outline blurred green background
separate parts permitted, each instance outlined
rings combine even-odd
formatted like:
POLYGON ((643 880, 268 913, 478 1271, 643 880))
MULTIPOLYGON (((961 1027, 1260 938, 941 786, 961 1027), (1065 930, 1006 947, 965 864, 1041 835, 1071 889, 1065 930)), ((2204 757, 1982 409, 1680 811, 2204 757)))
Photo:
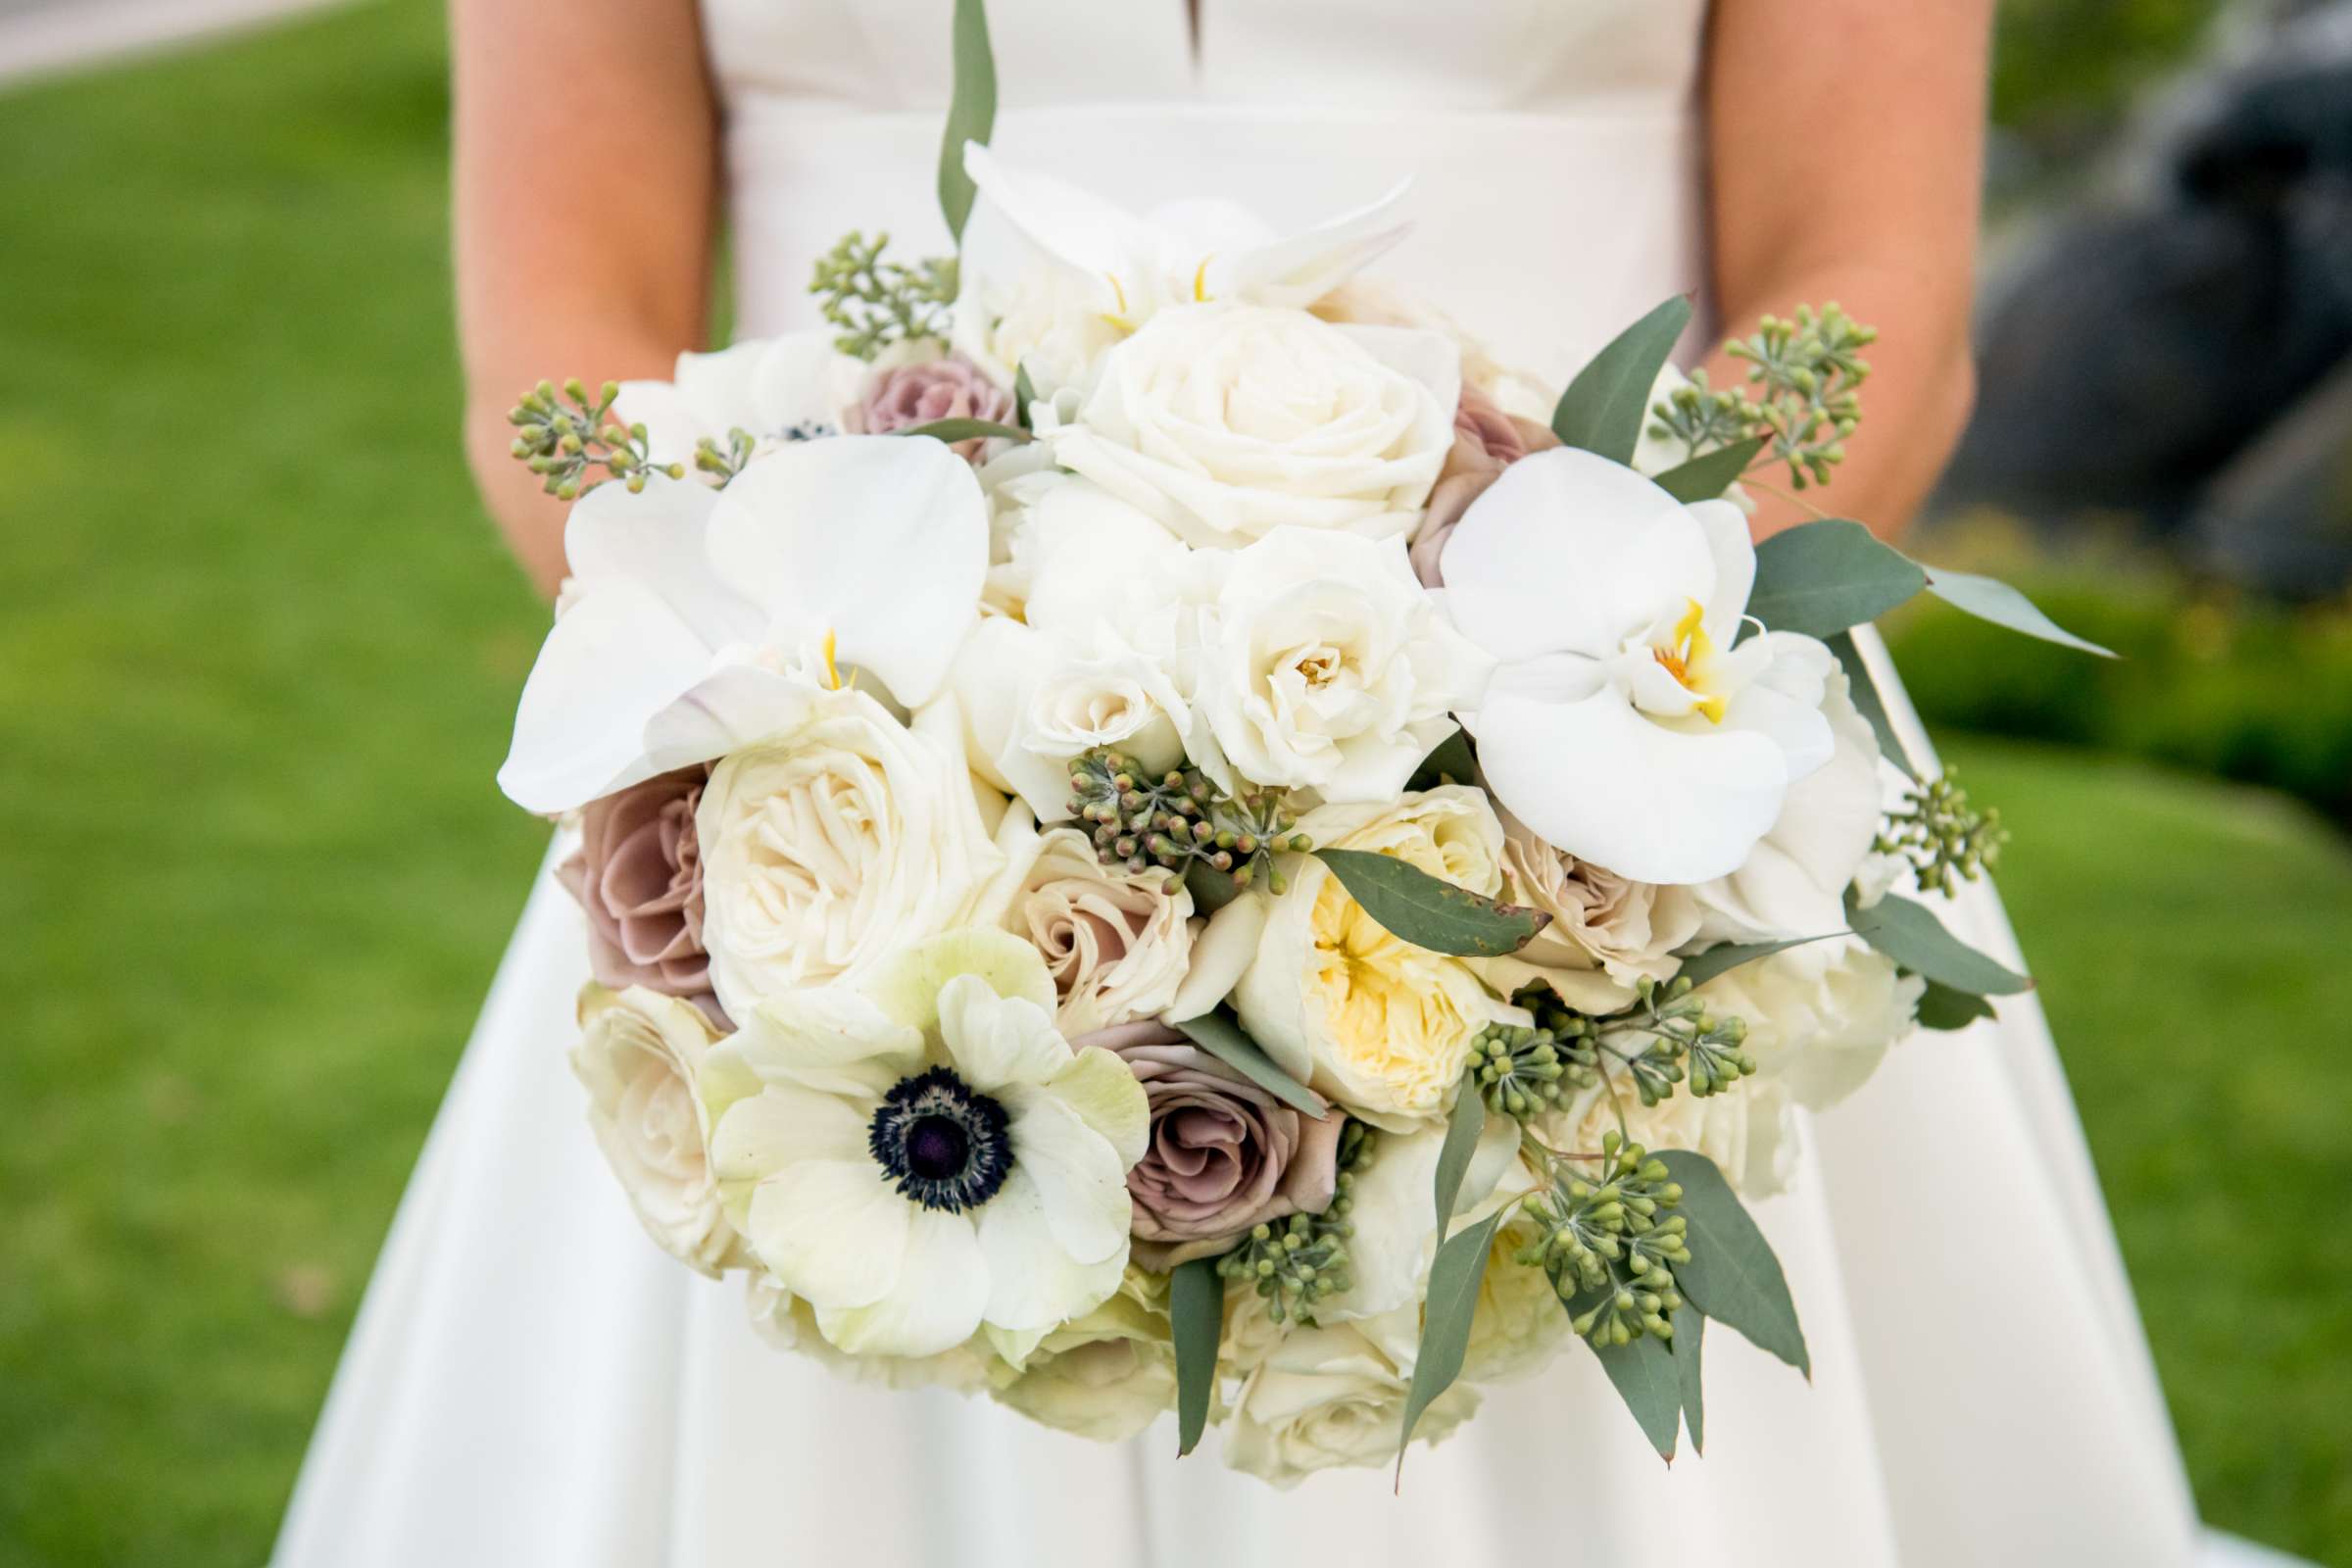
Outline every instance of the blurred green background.
MULTIPOLYGON (((73 79, 0 91, 0 1564, 251 1565, 262 1561, 379 1240, 544 843, 489 785, 545 613, 507 564, 462 470, 446 269, 444 58, 440 15, 426 0, 397 0, 73 79)), ((2352 1242, 2325 1205, 2352 1188, 2352 1057, 2340 1048, 2352 1006, 2352 851, 2324 813, 2352 820, 2352 634, 2342 613, 2244 606, 2134 564, 2049 564, 1993 529, 1966 546, 2033 578, 2070 620, 2133 657, 2098 669, 1926 614, 1900 628, 1907 666, 1968 782, 2016 831, 2004 883, 2063 1045, 2207 1519, 2328 1563, 2352 1560, 2352 1242)), ((2197 37, 2209 4, 2020 0, 1995 94, 2003 120, 2058 146, 2090 133, 2197 37)))

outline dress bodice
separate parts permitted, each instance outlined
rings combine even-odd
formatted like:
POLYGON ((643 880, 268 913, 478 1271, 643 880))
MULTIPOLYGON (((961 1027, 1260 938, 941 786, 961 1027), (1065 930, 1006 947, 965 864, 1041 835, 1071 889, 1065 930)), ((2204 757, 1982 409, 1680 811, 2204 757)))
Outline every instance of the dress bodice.
MULTIPOLYGON (((1229 196, 1278 221, 1303 221, 1359 205, 1410 174, 1416 232, 1381 265, 1380 273, 1430 298, 1523 368, 1557 375, 1666 293, 1702 288, 1696 85, 1707 0, 1479 0, 1445 8, 1414 0, 1203 0, 1197 33, 1184 0, 996 0, 989 11, 1002 95, 994 146, 1137 209, 1187 196, 1229 196)), ((941 114, 951 89, 950 0, 703 0, 706 44, 723 102, 742 330, 767 332, 809 323, 808 266, 848 228, 888 229, 913 254, 946 247, 933 191, 941 114)))

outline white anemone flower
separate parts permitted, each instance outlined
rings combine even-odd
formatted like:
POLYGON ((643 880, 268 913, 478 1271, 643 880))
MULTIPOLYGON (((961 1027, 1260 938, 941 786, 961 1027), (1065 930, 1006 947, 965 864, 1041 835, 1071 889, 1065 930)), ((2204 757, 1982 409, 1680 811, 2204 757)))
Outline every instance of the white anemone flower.
POLYGON ((1444 603, 1454 625, 1498 662, 1477 710, 1459 715, 1477 739, 1482 771, 1494 797, 1550 845, 1637 881, 1687 885, 1737 871, 1779 818, 1790 787, 1833 756, 1834 736, 1822 710, 1834 658, 1815 638, 1766 630, 1740 641, 1756 562, 1743 514, 1727 501, 1685 505, 1634 470, 1579 449, 1560 448, 1516 463, 1466 512, 1444 552, 1444 603))
POLYGON ((872 675, 906 709, 935 696, 977 614, 989 545, 987 507, 969 466, 939 442, 895 436, 846 436, 789 444, 751 462, 722 492, 697 482, 654 478, 639 495, 614 482, 595 488, 572 509, 564 536, 572 582, 523 692, 500 787, 525 809, 552 814, 796 726, 815 692, 840 683, 844 664, 872 675))
POLYGON ((722 1200, 757 1256, 782 1288, 809 1303, 824 1340, 853 1355, 934 1356, 963 1344, 984 1328, 1034 1338, 1094 1309, 1119 1290, 1128 1259, 1131 1205, 1124 1175, 1146 1151, 1149 1117, 1145 1092, 1118 1056, 1101 1048, 1073 1049, 1054 1027, 1054 986, 1035 949, 1007 932, 965 929, 911 946, 862 985, 801 991, 762 1002, 708 1059, 702 1085, 712 1119, 711 1160, 722 1200))
POLYGON ((966 143, 963 161, 979 194, 962 245, 955 326, 956 346, 1007 385, 1024 362, 1041 396, 1083 379, 1092 357, 1168 306, 1215 301, 1297 308, 1312 304, 1394 246, 1410 228, 1395 212, 1409 185, 1401 182, 1376 202, 1287 236, 1235 203, 1207 200, 1171 202, 1139 216, 1056 177, 1004 164, 980 143, 966 143))

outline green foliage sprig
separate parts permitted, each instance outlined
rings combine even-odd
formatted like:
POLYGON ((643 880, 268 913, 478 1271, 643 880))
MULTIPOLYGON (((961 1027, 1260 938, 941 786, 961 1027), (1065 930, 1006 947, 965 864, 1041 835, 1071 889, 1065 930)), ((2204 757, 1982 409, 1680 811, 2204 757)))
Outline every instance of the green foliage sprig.
POLYGON ((1530 1142, 1529 1152, 1539 1159, 1549 1185, 1526 1200, 1522 1210, 1538 1230, 1516 1260, 1524 1266, 1541 1266, 1570 1313, 1572 1331, 1596 1347, 1627 1345, 1641 1333, 1670 1341, 1674 1315, 1685 1304, 1673 1269, 1690 1261, 1687 1220, 1674 1212, 1684 1194, 1664 1163, 1611 1130, 1596 1156, 1545 1150, 1530 1142))
POLYGON ((869 362, 895 342, 947 335, 950 308, 956 291, 956 261, 953 258, 925 258, 910 266, 882 259, 890 237, 882 232, 869 241, 854 229, 816 263, 808 292, 819 296, 821 315, 841 331, 835 343, 842 352, 869 362))
POLYGON ((1714 1095, 1757 1069, 1745 1048, 1746 1026, 1740 1017, 1717 1014, 1706 1002, 1692 995, 1692 981, 1683 976, 1663 985, 1645 976, 1638 980, 1636 1002, 1617 1013, 1595 1017, 1574 1011, 1539 986, 1523 990, 1514 1000, 1535 1014, 1535 1026, 1492 1024, 1474 1040, 1469 1060, 1469 1078, 1494 1111, 1524 1121, 1561 1103, 1570 1090, 1599 1086, 1604 1071, 1621 1071, 1646 1107, 1672 1096, 1682 1084, 1696 1098, 1714 1095))
POLYGON ((1871 368, 1859 352, 1877 339, 1876 329, 1854 321, 1835 301, 1819 308, 1799 305, 1791 319, 1766 315, 1751 337, 1728 341, 1724 352, 1748 366, 1743 387, 1714 389, 1704 368, 1691 372, 1690 383, 1650 406, 1649 430, 1658 438, 1680 442, 1691 457, 1755 438, 1764 441, 1763 456, 1748 471, 1784 463, 1794 490, 1828 482, 1831 470, 1844 459, 1844 441, 1856 432, 1862 415, 1858 391, 1871 368))
POLYGON ((593 402, 577 377, 565 380, 561 389, 545 379, 522 397, 507 416, 517 430, 510 454, 542 478, 544 492, 568 502, 609 479, 621 480, 632 493, 642 492, 651 473, 683 478, 683 466, 653 463, 643 423, 625 427, 608 417, 620 389, 615 381, 605 381, 593 402), (606 471, 601 478, 591 471, 600 467, 606 471))
POLYGON ((1152 780, 1124 754, 1099 748, 1072 761, 1070 811, 1092 827, 1097 854, 1106 863, 1139 873, 1155 864, 1182 875, 1197 863, 1230 876, 1237 887, 1247 888, 1260 881, 1278 895, 1287 885, 1274 859, 1276 853, 1310 851, 1311 839, 1295 831, 1296 820, 1284 791, 1269 789, 1229 797, 1196 768, 1173 769, 1152 780))
POLYGON ((1269 1316, 1277 1323, 1313 1319, 1315 1302, 1351 1287, 1347 1242, 1355 1232, 1350 1216, 1357 1178, 1374 1160, 1376 1139, 1368 1125, 1350 1120, 1344 1125, 1339 1143, 1336 1194, 1322 1213, 1295 1213, 1286 1220, 1259 1223, 1237 1247, 1216 1260, 1219 1277, 1248 1284, 1265 1300, 1269 1316))
POLYGON ((1948 767, 1940 777, 1908 790, 1901 808, 1889 811, 1873 848, 1880 854, 1900 856, 1913 865, 1921 889, 1954 897, 1961 882, 1973 882, 1996 865, 2001 849, 2010 839, 1996 808, 1976 809, 1948 767))

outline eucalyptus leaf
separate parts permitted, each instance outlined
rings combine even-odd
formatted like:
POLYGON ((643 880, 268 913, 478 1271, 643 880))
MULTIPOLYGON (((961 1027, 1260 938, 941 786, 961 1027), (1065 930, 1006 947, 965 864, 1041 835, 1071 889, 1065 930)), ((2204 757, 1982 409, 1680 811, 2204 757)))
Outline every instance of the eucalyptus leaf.
POLYGON ((1675 1333, 1671 1343, 1673 1358, 1679 1373, 1683 1418, 1689 1432, 1693 1451, 1703 1456, 1702 1354, 1705 1315, 1687 1301, 1672 1317, 1675 1333))
POLYGON ((1867 909, 1859 907, 1850 889, 1846 897, 1847 914, 1855 932, 1880 953, 1935 983, 1974 996, 2012 995, 2031 989, 2033 982, 1952 936, 1931 909, 1915 901, 1890 893, 1867 909))
POLYGON ((1666 1150, 1656 1152, 1684 1193, 1675 1212, 1686 1218, 1690 1260, 1675 1267, 1675 1278, 1683 1296, 1708 1317, 1723 1324, 1810 1377, 1809 1356, 1783 1270, 1769 1244, 1715 1164, 1702 1154, 1687 1150, 1666 1150))
MULTIPOLYGON (((1593 1347, 1594 1353, 1627 1406, 1662 1459, 1671 1462, 1675 1454, 1683 1411, 1682 1371, 1668 1343, 1643 1333, 1623 1346, 1593 1347)), ((1567 1308, 1573 1313, 1586 1311, 1599 1297, 1580 1298, 1567 1308)))
POLYGON ((1321 1120, 1329 1113, 1329 1106, 1321 1097, 1286 1072, 1243 1030, 1231 1014, 1220 1008, 1171 1025, 1221 1061, 1302 1113, 1321 1120))
POLYGON ((1470 785, 1476 781, 1475 758, 1466 732, 1458 728, 1439 744, 1419 762, 1406 787, 1413 792, 1425 791, 1446 784, 1470 785))
POLYGON ((1653 481, 1677 500, 1687 504, 1722 498, 1726 490, 1745 472, 1763 447, 1765 438, 1753 437, 1697 456, 1653 476, 1653 481))
POLYGON ((1184 874, 1184 887, 1193 897, 1197 910, 1204 914, 1212 914, 1243 896, 1243 890, 1234 882, 1230 873, 1219 871, 1201 859, 1194 859, 1184 874))
POLYGON ((943 419, 920 425, 904 428, 893 433, 913 437, 930 437, 950 444, 975 438, 1006 439, 1016 442, 1027 442, 1034 439, 1026 430, 977 418, 956 417, 943 419))
POLYGON ((1675 978, 1689 978, 1694 988, 1742 965, 1788 950, 1850 933, 1840 931, 1778 941, 1747 944, 1722 944, 1684 960, 1675 978))
POLYGON ((1511 1210, 1507 1205, 1447 1239, 1438 1251, 1430 1271, 1422 1332, 1402 1419, 1397 1464, 1400 1478, 1405 1448, 1421 1416, 1456 1380, 1462 1367, 1494 1234, 1511 1210))
POLYGON ((1356 902, 1380 925, 1403 941, 1430 951, 1456 956, 1496 957, 1517 951, 1549 923, 1550 916, 1535 909, 1502 904, 1449 884, 1396 857, 1369 852, 1329 849, 1314 852, 1356 902))
POLYGON ((1930 566, 1926 568, 1928 591, 1958 610, 1986 621, 2037 639, 2108 659, 2118 658, 2113 651, 2064 630, 2018 590, 1991 577, 1930 566))
POLYGON ((1995 1015, 1993 1005, 1982 997, 1930 980, 1918 1005, 1917 1020, 1922 1028, 1939 1031, 1953 1031, 1965 1028, 1978 1021, 1995 1015))
POLYGON ((944 127, 938 174, 938 195, 949 231, 959 242, 976 196, 976 188, 964 167, 964 146, 968 142, 988 143, 992 135, 998 96, 998 85, 984 0, 956 0, 952 28, 953 90, 944 127))
POLYGON ((1457 1205, 1461 1186, 1477 1149, 1486 1122, 1486 1102, 1475 1082, 1467 1079, 1459 1087, 1436 1166, 1433 1197, 1438 1237, 1443 1238, 1457 1205))
POLYGON ((1662 303, 1605 346, 1573 379, 1554 408, 1552 430, 1565 445, 1591 451, 1619 464, 1629 464, 1649 414, 1650 394, 1658 373, 1692 316, 1691 301, 1679 295, 1662 303))
POLYGON ((1023 431, 1033 430, 1031 405, 1037 397, 1025 364, 1017 365, 1014 387, 1015 415, 1016 421, 1023 431))
POLYGON ((1849 680, 1849 699, 1873 729, 1882 755, 1908 778, 1918 783, 1919 774, 1900 736, 1896 733, 1883 698, 1849 630, 1822 639, 1838 661, 1849 680))
POLYGON ((1872 535, 1862 524, 1848 519, 1825 518, 1798 525, 1768 537, 1755 551, 1755 577, 1745 612, 1769 629, 1825 638, 1871 620, 1912 598, 1926 586, 1925 570, 1872 535))
POLYGON ((1179 1265, 1172 1271, 1170 1289, 1170 1321, 1175 1362, 1180 1446, 1179 1458, 1191 1452, 1201 1438, 1215 1392, 1217 1353, 1222 1331, 1224 1281, 1216 1271, 1216 1259, 1203 1257, 1179 1265))

